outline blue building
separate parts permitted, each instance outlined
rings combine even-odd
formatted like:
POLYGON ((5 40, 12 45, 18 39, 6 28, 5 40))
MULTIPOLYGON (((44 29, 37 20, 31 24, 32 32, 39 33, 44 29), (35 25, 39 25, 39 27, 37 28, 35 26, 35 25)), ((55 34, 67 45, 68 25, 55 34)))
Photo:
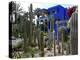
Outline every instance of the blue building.
POLYGON ((56 21, 58 21, 62 23, 59 23, 59 28, 61 26, 65 26, 66 28, 67 23, 65 22, 69 20, 69 18, 67 14, 67 8, 64 8, 64 7, 60 5, 58 5, 48 8, 49 17, 50 16, 52 16, 54 20, 54 27, 55 35, 57 35, 58 27, 56 21), (63 21, 64 22, 62 22, 62 21, 63 21))
MULTIPOLYGON (((53 18, 54 22, 54 26, 55 36, 57 36, 58 27, 56 22, 58 21, 62 23, 59 24, 59 28, 61 26, 65 26, 66 28, 67 23, 65 22, 69 20, 69 18, 67 14, 67 8, 64 8, 64 7, 60 5, 56 5, 56 6, 51 7, 47 9, 42 9, 42 12, 47 14, 49 15, 45 17, 43 14, 40 18, 39 16, 39 20, 40 24, 44 24, 42 23, 47 20, 48 22, 48 29, 50 29, 50 18, 49 20, 50 17, 53 18)), ((43 30, 43 29, 44 28, 40 29, 43 30)), ((47 27, 45 28, 47 29, 47 27)), ((43 27, 43 26, 42 25, 42 27, 43 27)), ((46 31, 47 31, 48 30, 46 30, 46 31)), ((59 33, 58 32, 58 34, 59 34, 59 33)))
POLYGON ((67 8, 62 7, 64 6, 58 5, 56 6, 55 6, 48 8, 48 13, 51 15, 53 15, 55 20, 67 20, 69 18, 67 14, 67 8))

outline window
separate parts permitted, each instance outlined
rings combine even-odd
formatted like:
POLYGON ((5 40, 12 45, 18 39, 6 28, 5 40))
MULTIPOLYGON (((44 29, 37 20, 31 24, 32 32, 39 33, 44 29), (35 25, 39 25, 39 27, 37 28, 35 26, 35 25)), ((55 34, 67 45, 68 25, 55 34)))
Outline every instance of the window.
POLYGON ((43 20, 40 21, 43 22, 43 20))
POLYGON ((54 9, 52 12, 52 13, 56 14, 57 13, 54 9))

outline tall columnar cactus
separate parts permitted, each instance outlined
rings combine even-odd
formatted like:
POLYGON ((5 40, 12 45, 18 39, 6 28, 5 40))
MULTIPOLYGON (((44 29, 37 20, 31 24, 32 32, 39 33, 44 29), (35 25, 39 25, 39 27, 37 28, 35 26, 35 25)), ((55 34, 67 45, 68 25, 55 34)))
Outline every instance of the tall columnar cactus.
POLYGON ((59 27, 59 21, 56 22, 57 26, 57 36, 58 48, 58 54, 60 51, 59 47, 60 49, 59 42, 59 35, 58 37, 59 33, 59 30, 58 32, 59 29, 58 30, 59 27))
POLYGON ((29 13, 30 25, 30 37, 29 35, 30 42, 29 42, 31 46, 32 42, 32 25, 33 15, 32 8, 32 4, 30 4, 29 13))
POLYGON ((71 54, 76 55, 74 54, 78 54, 78 12, 76 11, 72 14, 70 24, 70 32, 71 44, 71 54))
POLYGON ((54 57, 56 55, 55 46, 55 41, 53 35, 54 37, 54 20, 53 16, 50 16, 50 33, 51 37, 49 38, 50 42, 50 50, 53 46, 53 39, 54 41, 54 57))
POLYGON ((65 37, 64 38, 65 32, 64 34, 64 29, 61 30, 62 42, 62 56, 64 53, 64 46, 63 45, 65 37))
POLYGON ((51 45, 49 47, 51 51, 52 46, 53 42, 52 44, 53 40, 53 27, 54 21, 53 23, 53 18, 51 18, 50 23, 50 27, 51 25, 50 30, 50 41, 49 45, 51 45))
POLYGON ((36 29, 34 25, 33 37, 34 39, 34 45, 36 45, 36 29))
POLYGON ((39 22, 39 16, 40 16, 42 12, 40 8, 36 8, 38 9, 35 9, 34 14, 37 15, 37 19, 38 17, 37 22, 37 31, 36 29, 37 33, 36 31, 38 43, 39 50, 40 48, 40 33, 39 22))
POLYGON ((25 54, 27 50, 26 47, 26 43, 27 39, 26 41, 27 36, 26 29, 26 23, 24 22, 23 28, 24 26, 23 32, 24 44, 24 52, 25 54))
POLYGON ((28 20, 27 22, 28 17, 28 12, 27 15, 24 17, 27 17, 24 21, 26 22, 23 22, 23 28, 24 26, 23 31, 24 44, 24 53, 26 53, 28 49, 28 20))
POLYGON ((41 55, 43 58, 44 54, 44 42, 43 37, 44 39, 44 33, 42 31, 40 34, 40 45, 41 55))

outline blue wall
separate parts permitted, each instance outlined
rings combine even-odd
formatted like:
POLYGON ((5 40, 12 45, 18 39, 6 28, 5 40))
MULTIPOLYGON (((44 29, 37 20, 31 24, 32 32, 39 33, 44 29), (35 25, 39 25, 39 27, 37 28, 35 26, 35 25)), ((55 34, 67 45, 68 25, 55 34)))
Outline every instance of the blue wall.
POLYGON ((54 19, 54 23, 55 21, 54 26, 54 30, 57 31, 56 21, 59 20, 60 21, 64 20, 68 20, 69 18, 67 14, 67 8, 62 7, 61 5, 56 5, 58 6, 55 6, 48 8, 48 11, 49 15, 52 15, 54 19))
POLYGON ((48 8, 48 11, 50 15, 53 15, 55 20, 58 19, 63 20, 67 20, 68 18, 67 11, 68 10, 60 5, 56 5, 58 6, 55 6, 48 8))
MULTIPOLYGON (((62 7, 64 6, 58 5, 56 6, 55 6, 48 8, 49 17, 51 15, 52 15, 54 19, 54 28, 56 35, 57 33, 57 27, 56 23, 57 19, 59 21, 66 20, 64 21, 69 20, 69 18, 67 14, 67 8, 62 7)), ((65 25, 66 27, 66 22, 65 25)), ((61 23, 61 25, 62 25, 62 24, 61 23)), ((49 24, 49 26, 50 26, 50 25, 49 24)))

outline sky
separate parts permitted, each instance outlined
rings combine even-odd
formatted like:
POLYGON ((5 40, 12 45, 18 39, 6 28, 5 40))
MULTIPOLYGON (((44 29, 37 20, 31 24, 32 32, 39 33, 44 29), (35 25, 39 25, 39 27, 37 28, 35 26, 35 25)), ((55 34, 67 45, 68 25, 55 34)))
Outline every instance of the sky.
MULTIPOLYGON (((38 3, 32 3, 33 7, 33 11, 34 10, 37 8, 41 8, 42 9, 43 8, 48 9, 50 7, 58 5, 61 5, 66 8, 74 6, 69 4, 68 5, 66 4, 60 4, 48 3, 42 3, 36 2, 38 3)), ((23 9, 24 11, 28 11, 28 9, 31 3, 29 2, 21 1, 16 2, 19 3, 23 9)))
MULTIPOLYGON (((33 10, 37 9, 35 8, 39 8, 43 9, 43 8, 47 9, 54 6, 59 5, 61 5, 66 8, 74 6, 70 4, 66 5, 68 4, 55 4, 50 2, 50 3, 38 2, 34 2, 36 3, 32 3, 33 7, 33 10)), ((28 12, 29 7, 31 3, 32 2, 22 1, 16 1, 16 3, 20 4, 20 5, 23 10, 24 11, 28 12)), ((37 17, 34 17, 36 18, 32 20, 36 23, 34 24, 38 23, 36 21, 37 17)))

